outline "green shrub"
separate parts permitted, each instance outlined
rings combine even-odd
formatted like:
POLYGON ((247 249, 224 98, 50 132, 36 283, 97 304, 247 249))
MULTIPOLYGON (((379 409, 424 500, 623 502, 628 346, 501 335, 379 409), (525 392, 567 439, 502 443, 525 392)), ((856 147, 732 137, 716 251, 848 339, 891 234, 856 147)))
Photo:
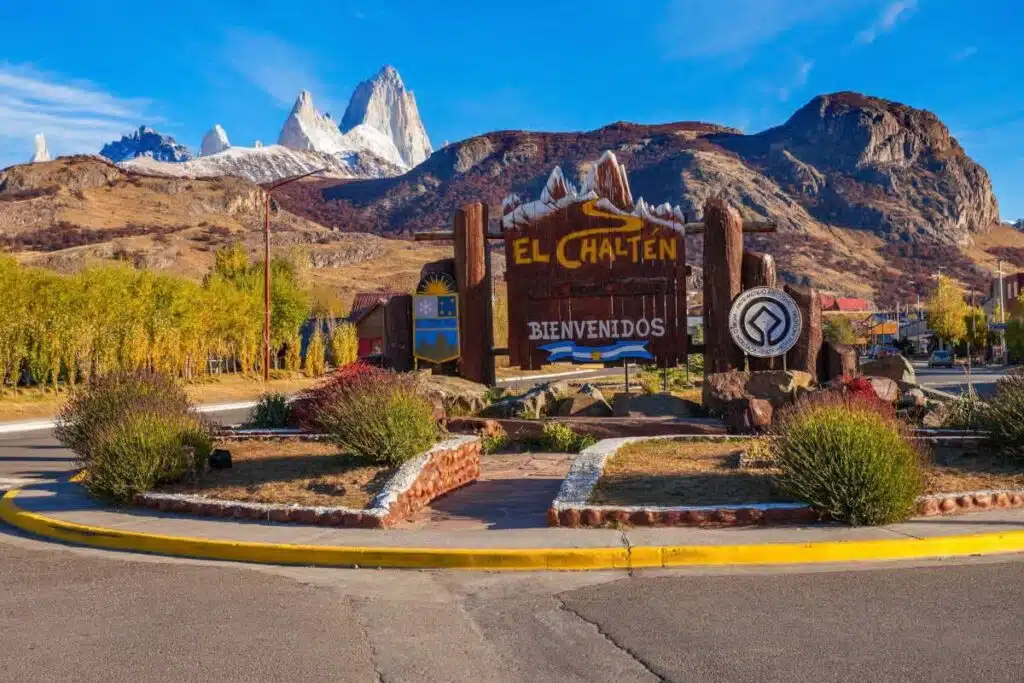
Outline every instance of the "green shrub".
POLYGON ((203 465, 212 450, 211 429, 204 419, 197 413, 184 390, 168 375, 146 371, 115 373, 95 379, 92 383, 76 390, 57 418, 56 437, 75 453, 85 473, 85 485, 93 494, 118 502, 124 502, 158 484, 175 480, 203 465))
POLYGON ((502 429, 501 431, 488 435, 483 436, 481 440, 481 449, 483 454, 490 454, 501 450, 507 447, 509 443, 509 438, 507 433, 502 429))
POLYGON ((200 471, 212 449, 212 441, 207 432, 198 425, 173 416, 145 413, 134 413, 104 429, 91 456, 83 483, 92 494, 115 503, 129 503, 135 494, 146 492, 163 483, 177 481, 200 471))
POLYGON ((290 407, 287 395, 275 392, 262 394, 250 413, 248 419, 248 424, 254 427, 265 428, 280 428, 288 426, 290 415, 290 407))
POLYGON ((184 389, 170 376, 162 373, 141 370, 132 372, 117 372, 95 378, 91 383, 76 388, 56 419, 55 436, 86 465, 100 443, 107 428, 133 413, 144 413, 173 416, 193 416, 198 422, 199 416, 193 411, 193 405, 184 389))
POLYGON ((343 385, 337 385, 319 406, 316 422, 332 441, 351 453, 372 461, 392 466, 397 466, 429 449, 440 436, 432 404, 419 393, 415 378, 386 371, 380 371, 356 376, 343 385))
POLYGON ((1024 459, 1024 369, 1014 369, 996 382, 995 394, 989 401, 983 425, 989 430, 991 442, 1003 452, 1014 457, 1024 459))
POLYGON ((875 405, 852 396, 829 392, 826 396, 803 400, 780 416, 773 450, 777 467, 775 480, 782 491, 808 504, 825 516, 854 525, 881 525, 901 521, 913 512, 916 498, 922 491, 923 483, 920 452, 910 438, 908 427, 875 405))
POLYGON ((974 430, 980 430, 986 421, 988 406, 978 395, 973 386, 969 386, 968 391, 949 404, 948 412, 944 421, 944 426, 951 429, 974 430))
POLYGON ((563 452, 576 453, 596 443, 596 439, 589 435, 578 435, 569 424, 557 422, 548 422, 544 426, 538 445, 545 450, 556 452, 563 452))

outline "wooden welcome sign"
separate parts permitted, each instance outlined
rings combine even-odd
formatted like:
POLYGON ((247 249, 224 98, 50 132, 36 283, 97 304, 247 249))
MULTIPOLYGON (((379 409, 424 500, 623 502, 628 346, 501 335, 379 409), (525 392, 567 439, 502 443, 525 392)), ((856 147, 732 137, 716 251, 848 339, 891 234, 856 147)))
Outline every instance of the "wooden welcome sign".
POLYGON ((674 365, 686 359, 687 329, 684 217, 678 207, 646 205, 641 198, 634 206, 624 169, 611 152, 605 152, 579 191, 566 181, 559 167, 553 170, 539 201, 523 204, 515 194, 504 200, 502 223, 506 252, 509 307, 509 351, 511 364, 532 369, 553 362, 621 364, 626 361, 674 365))

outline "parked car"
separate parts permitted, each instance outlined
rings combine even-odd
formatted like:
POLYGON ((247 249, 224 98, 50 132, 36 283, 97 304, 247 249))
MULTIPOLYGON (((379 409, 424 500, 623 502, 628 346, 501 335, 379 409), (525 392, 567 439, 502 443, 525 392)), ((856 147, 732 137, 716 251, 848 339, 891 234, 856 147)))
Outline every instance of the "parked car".
POLYGON ((954 368, 954 358, 952 352, 947 350, 936 350, 930 355, 928 363, 928 368, 941 367, 954 368))

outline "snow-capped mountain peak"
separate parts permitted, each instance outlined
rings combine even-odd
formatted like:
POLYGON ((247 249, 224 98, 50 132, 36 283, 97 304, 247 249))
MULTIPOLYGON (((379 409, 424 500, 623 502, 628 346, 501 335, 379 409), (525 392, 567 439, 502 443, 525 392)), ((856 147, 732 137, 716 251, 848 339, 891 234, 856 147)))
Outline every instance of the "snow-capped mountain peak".
POLYGON ((315 108, 311 93, 306 90, 302 90, 282 128, 278 141, 280 145, 297 150, 310 150, 332 154, 355 151, 347 141, 335 122, 327 115, 322 114, 315 108))
POLYGON ((384 67, 371 79, 360 83, 352 95, 341 122, 341 130, 348 132, 362 125, 375 129, 390 138, 406 166, 413 168, 432 154, 432 147, 420 117, 413 92, 406 88, 397 70, 390 65, 384 67))
POLYGON ((45 138, 42 133, 37 133, 34 138, 34 153, 30 161, 30 163, 51 161, 45 138))
POLYGON ((253 147, 232 146, 223 127, 215 124, 202 139, 199 158, 193 160, 186 148, 146 127, 105 146, 100 153, 126 168, 148 173, 193 177, 233 175, 261 183, 322 168, 324 177, 347 178, 380 178, 400 175, 429 156, 432 150, 418 113, 412 92, 406 90, 400 75, 393 67, 385 67, 372 79, 359 86, 344 114, 349 123, 342 129, 330 115, 317 110, 312 94, 307 90, 300 91, 281 129, 277 144, 262 145, 258 140, 253 147))
POLYGON ((219 153, 230 147, 231 145, 225 130, 220 124, 215 124, 206 134, 203 139, 201 144, 200 153, 201 157, 219 153))

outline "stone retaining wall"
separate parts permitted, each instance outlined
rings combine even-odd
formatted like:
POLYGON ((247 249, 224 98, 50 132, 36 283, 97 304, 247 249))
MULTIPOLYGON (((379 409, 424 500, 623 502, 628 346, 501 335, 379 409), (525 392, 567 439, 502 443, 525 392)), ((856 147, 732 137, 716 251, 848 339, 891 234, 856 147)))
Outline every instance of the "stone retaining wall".
POLYGON ((339 507, 305 507, 297 505, 226 501, 188 494, 145 493, 135 496, 135 504, 159 510, 205 516, 336 526, 372 528, 386 528, 416 512, 436 498, 476 480, 480 474, 481 443, 478 437, 456 436, 438 444, 429 451, 405 463, 391 478, 366 509, 339 507))
MULTIPOLYGON (((804 503, 753 503, 733 505, 691 506, 616 506, 595 505, 589 502, 607 461, 618 449, 630 443, 661 438, 700 441, 708 441, 715 437, 674 436, 638 437, 603 440, 580 453, 565 479, 559 492, 548 511, 549 526, 582 527, 598 527, 616 523, 637 526, 726 526, 810 523, 821 519, 815 511, 804 503)), ((987 490, 974 492, 946 493, 923 496, 918 499, 916 514, 920 516, 948 515, 1002 508, 1024 508, 1024 490, 987 490)), ((939 443, 969 441, 977 437, 935 435, 921 437, 939 443)))
POLYGON ((984 490, 980 491, 956 493, 943 493, 924 496, 918 499, 917 515, 924 516, 951 515, 993 509, 1020 508, 1024 507, 1024 490, 984 490))

